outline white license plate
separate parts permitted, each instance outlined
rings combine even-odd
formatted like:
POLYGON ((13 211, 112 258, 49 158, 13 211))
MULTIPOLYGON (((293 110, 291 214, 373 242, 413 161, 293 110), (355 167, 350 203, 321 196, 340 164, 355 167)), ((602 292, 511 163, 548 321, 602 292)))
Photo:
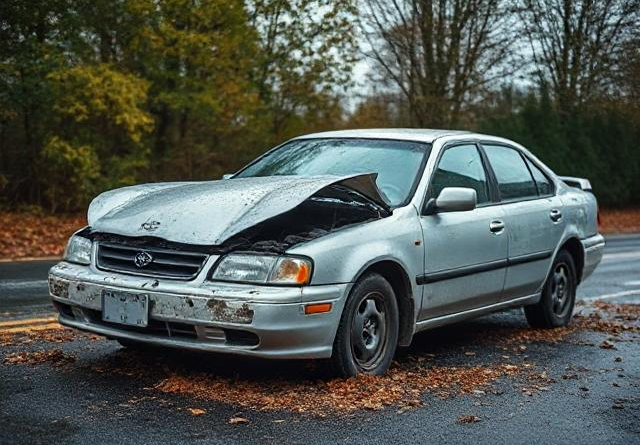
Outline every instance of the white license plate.
POLYGON ((102 317, 103 321, 141 327, 146 327, 148 323, 148 319, 149 299, 147 294, 138 294, 118 291, 106 290, 102 290, 102 317))

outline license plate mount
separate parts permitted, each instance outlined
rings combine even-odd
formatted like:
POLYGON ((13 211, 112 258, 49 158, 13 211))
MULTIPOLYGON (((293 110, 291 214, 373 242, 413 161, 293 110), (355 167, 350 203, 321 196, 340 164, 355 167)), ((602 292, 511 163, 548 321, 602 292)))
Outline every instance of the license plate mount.
POLYGON ((116 323, 130 326, 143 327, 147 327, 148 323, 149 303, 149 298, 147 294, 141 294, 111 290, 102 290, 102 320, 106 322, 116 323))

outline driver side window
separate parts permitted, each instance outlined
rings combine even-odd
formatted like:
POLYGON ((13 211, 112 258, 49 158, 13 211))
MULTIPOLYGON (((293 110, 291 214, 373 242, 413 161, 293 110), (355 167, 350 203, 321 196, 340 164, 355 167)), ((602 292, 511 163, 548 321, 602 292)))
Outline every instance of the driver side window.
POLYGON ((431 196, 436 198, 445 187, 462 187, 471 188, 475 190, 477 194, 477 203, 481 204, 489 201, 489 192, 488 185, 484 168, 480 154, 476 146, 472 144, 467 144, 446 148, 438 163, 432 179, 432 191, 431 196))

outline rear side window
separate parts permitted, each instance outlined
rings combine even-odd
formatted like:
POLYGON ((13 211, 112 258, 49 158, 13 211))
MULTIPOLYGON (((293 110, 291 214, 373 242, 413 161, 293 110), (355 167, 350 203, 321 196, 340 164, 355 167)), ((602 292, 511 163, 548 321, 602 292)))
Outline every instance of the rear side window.
POLYGON ((476 190, 477 196, 477 203, 480 204, 489 201, 488 185, 484 168, 480 154, 476 146, 471 144, 455 146, 446 149, 440 159, 432 180, 432 197, 437 197, 445 187, 464 187, 476 190))
POLYGON ((526 157, 527 166, 528 165, 535 181, 538 193, 542 196, 549 195, 553 194, 553 190, 551 182, 547 176, 532 162, 526 157))
POLYGON ((514 149, 503 146, 482 144, 484 149, 495 174, 498 184, 501 200, 508 200, 534 197, 538 196, 536 185, 526 164, 519 152, 514 149))

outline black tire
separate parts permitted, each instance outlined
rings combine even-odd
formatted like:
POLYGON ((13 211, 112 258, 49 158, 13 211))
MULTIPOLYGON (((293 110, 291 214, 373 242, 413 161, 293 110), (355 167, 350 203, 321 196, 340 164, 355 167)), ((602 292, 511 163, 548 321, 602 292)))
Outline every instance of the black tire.
POLYGON ((547 279, 543 287, 541 299, 537 304, 525 306, 524 309, 527 320, 530 326, 536 328, 554 328, 568 325, 571 319, 575 302, 577 283, 577 277, 574 260, 570 253, 565 250, 561 250, 557 255, 554 261, 547 279))
POLYGON ((354 376, 359 373, 382 375, 387 371, 393 359, 397 347, 399 326, 399 318, 398 307, 395 294, 390 284, 380 275, 376 273, 368 273, 355 284, 348 297, 343 311, 334 342, 331 361, 334 369, 338 375, 346 377, 354 376))

